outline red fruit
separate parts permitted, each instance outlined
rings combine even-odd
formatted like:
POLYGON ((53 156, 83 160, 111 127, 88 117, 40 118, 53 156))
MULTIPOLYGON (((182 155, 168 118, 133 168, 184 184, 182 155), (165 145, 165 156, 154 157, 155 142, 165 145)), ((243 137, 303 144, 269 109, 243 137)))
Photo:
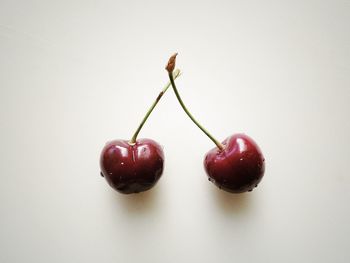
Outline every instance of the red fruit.
POLYGON ((221 150, 217 147, 214 148, 207 153, 204 160, 204 166, 210 181, 223 190, 234 193, 240 193, 253 190, 261 180, 264 174, 265 168, 264 158, 257 144, 249 137, 243 134, 236 134, 229 137, 222 142, 225 149, 221 150))
POLYGON ((150 139, 138 139, 135 144, 131 144, 126 140, 115 140, 106 144, 102 151, 100 159, 101 175, 106 179, 110 186, 119 192, 124 194, 128 194, 142 192, 148 190, 154 186, 162 175, 164 163, 164 156, 162 148, 158 143, 150 139))

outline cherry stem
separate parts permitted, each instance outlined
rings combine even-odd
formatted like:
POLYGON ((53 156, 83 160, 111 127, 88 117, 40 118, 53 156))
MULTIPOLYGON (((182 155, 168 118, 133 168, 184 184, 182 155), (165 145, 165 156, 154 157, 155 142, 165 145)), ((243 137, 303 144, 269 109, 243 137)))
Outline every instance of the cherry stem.
MULTIPOLYGON (((194 123, 216 144, 216 146, 221 150, 225 149, 224 148, 223 144, 222 144, 217 140, 200 124, 193 116, 186 107, 182 100, 178 91, 175 84, 174 78, 170 67, 170 71, 168 71, 169 75, 169 77, 172 87, 179 102, 181 106, 185 112, 194 123)), ((168 70, 168 68, 166 69, 168 70)))
MULTIPOLYGON (((171 85, 171 82, 168 82, 163 89, 159 94, 156 99, 153 103, 149 109, 133 135, 130 141, 129 140, 129 144, 135 144, 136 142, 137 137, 143 126, 154 109, 160 100, 161 98, 171 85)), ((181 75, 181 73, 179 69, 176 69, 171 75, 173 79, 175 79, 181 75)))

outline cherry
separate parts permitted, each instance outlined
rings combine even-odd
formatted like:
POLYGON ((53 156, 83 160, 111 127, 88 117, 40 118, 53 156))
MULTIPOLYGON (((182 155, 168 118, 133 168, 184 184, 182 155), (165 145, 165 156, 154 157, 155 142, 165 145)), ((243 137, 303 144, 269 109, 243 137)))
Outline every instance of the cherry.
MULTIPOLYGON (((163 173, 164 159, 164 154, 161 146, 156 141, 149 139, 141 139, 137 140, 137 136, 153 110, 163 95, 171 85, 170 81, 159 94, 146 114, 130 141, 124 140, 114 140, 106 144, 101 153, 100 160, 101 175, 106 179, 110 186, 120 193, 127 194, 143 192, 153 187, 157 182, 163 173)), ((180 70, 175 70, 171 77, 176 78, 180 75, 180 70)))
POLYGON ((222 142, 224 149, 222 150, 216 147, 211 150, 205 155, 204 166, 210 181, 223 190, 234 193, 240 193, 248 191, 252 191, 254 187, 256 187, 263 177, 265 169, 264 158, 258 146, 251 138, 244 134, 236 134, 229 137, 222 142))
POLYGON ((163 171, 164 155, 162 148, 158 143, 150 139, 139 139, 134 144, 130 144, 127 140, 115 140, 107 143, 102 152, 100 161, 101 173, 106 179, 110 186, 119 192, 126 194, 142 192, 152 188, 157 182, 161 176, 163 171))
POLYGON ((172 72, 173 72, 175 65, 177 53, 170 58, 166 67, 172 87, 179 102, 185 112, 189 117, 213 142, 217 147, 211 150, 205 155, 204 166, 210 181, 212 182, 221 189, 233 193, 240 193, 253 190, 261 180, 264 174, 265 168, 264 158, 257 144, 249 137, 243 134, 236 134, 229 137, 221 143, 214 138, 192 115, 186 107, 182 100, 176 87, 172 72))

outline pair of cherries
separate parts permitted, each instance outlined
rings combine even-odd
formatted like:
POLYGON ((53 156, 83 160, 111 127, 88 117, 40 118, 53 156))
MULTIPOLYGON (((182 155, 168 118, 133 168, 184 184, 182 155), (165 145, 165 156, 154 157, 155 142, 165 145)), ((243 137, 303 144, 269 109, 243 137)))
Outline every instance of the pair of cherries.
POLYGON ((137 139, 138 134, 149 116, 167 89, 172 86, 179 103, 190 118, 217 146, 205 154, 204 165, 209 180, 221 189, 233 193, 239 193, 251 191, 256 187, 263 177, 265 168, 264 158, 257 144, 249 137, 243 134, 235 134, 225 139, 222 143, 218 142, 215 138, 196 121, 184 104, 179 94, 174 81, 180 74, 179 70, 174 70, 175 67, 176 53, 170 58, 166 67, 170 81, 160 93, 152 105, 133 136, 131 140, 114 140, 106 144, 102 151, 100 158, 101 175, 106 179, 110 186, 120 193, 127 194, 142 192, 148 190, 154 186, 160 178, 163 172, 164 164, 164 154, 162 148, 156 141, 149 139, 137 139))

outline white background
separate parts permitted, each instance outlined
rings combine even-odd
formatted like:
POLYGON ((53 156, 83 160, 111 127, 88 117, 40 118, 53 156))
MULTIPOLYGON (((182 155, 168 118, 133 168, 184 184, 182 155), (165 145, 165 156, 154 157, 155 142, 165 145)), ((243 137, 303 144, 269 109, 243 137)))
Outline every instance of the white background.
POLYGON ((350 262, 350 188, 349 173, 350 151, 350 4, 348 0, 298 1, 87 1, 0 1, 0 164, 1 172, 0 195, 0 262, 244 262, 350 262), (166 94, 141 132, 140 137, 153 138, 164 146, 166 161, 165 173, 155 188, 143 194, 124 196, 113 191, 99 174, 99 154, 106 141, 118 138, 129 139, 149 106, 167 81, 167 74, 164 68, 168 58, 175 51, 179 52, 177 65, 183 72, 177 83, 185 103, 200 122, 220 140, 236 132, 244 132, 256 140, 266 157, 266 173, 260 185, 252 193, 239 195, 226 194, 207 181, 202 163, 204 154, 214 146, 189 120, 178 104, 172 90, 166 94))

